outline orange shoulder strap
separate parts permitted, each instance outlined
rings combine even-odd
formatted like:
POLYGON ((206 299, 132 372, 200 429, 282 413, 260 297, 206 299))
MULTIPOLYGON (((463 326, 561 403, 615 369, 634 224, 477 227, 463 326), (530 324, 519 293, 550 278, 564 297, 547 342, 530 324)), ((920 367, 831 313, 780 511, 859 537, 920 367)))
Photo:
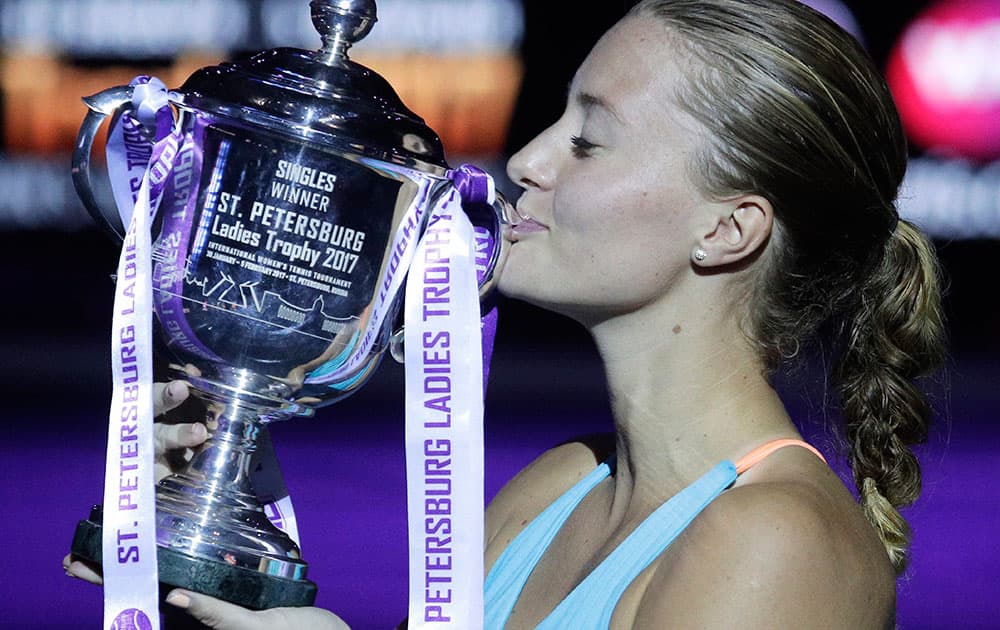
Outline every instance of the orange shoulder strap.
POLYGON ((777 450, 786 446, 799 446, 808 449, 818 457, 825 463, 826 461, 822 454, 815 448, 811 445, 801 440, 784 438, 771 441, 758 446, 735 462, 737 474, 741 474, 764 459, 777 450))

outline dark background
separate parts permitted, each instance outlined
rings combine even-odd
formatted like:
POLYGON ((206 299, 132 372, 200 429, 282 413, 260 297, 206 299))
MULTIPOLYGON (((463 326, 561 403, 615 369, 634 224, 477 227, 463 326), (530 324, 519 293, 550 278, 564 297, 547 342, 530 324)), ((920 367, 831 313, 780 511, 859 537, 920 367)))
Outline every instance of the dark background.
MULTIPOLYGON (((0 381, 4 395, 0 496, 8 511, 0 531, 8 563, 0 583, 0 628, 95 627, 100 623, 100 589, 63 577, 59 564, 76 523, 101 496, 107 407, 110 391, 108 344, 112 295, 110 276, 118 257, 111 241, 95 228, 0 232, 4 325, 0 337, 0 381)), ((993 270, 1000 244, 992 240, 935 241, 947 278, 946 304, 952 351, 947 368, 927 383, 936 407, 935 429, 922 453, 926 487, 921 503, 906 512, 915 529, 914 564, 900 584, 900 625, 905 628, 1000 628, 995 599, 1000 577, 1000 555, 995 530, 1000 521, 1000 497, 991 474, 998 466, 1000 387, 998 300, 993 270)), ((372 382, 355 396, 321 411, 317 419, 277 425, 272 432, 299 514, 304 554, 321 589, 319 603, 343 614, 355 628, 382 628, 405 615, 405 526, 402 451, 402 368, 388 359, 372 382)), ((548 445, 582 432, 610 429, 603 379, 590 339, 576 324, 524 304, 500 299, 500 321, 487 400, 487 496, 548 445)), ((525 73, 522 92, 509 133, 508 149, 517 147, 558 117, 571 75, 598 35, 623 12, 624 3, 526 2, 525 73)), ((824 405, 826 391, 814 368, 782 382, 792 412, 843 475, 824 405)), ((900 30, 927 2, 850 2, 875 61, 882 65, 900 30)))

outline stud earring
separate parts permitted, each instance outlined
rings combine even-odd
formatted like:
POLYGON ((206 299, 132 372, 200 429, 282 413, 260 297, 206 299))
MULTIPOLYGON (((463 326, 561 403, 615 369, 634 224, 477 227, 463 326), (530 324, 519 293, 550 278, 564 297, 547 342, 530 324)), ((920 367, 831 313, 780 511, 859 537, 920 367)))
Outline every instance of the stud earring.
POLYGON ((696 261, 701 262, 708 258, 708 252, 702 248, 699 247, 694 250, 693 256, 696 261))

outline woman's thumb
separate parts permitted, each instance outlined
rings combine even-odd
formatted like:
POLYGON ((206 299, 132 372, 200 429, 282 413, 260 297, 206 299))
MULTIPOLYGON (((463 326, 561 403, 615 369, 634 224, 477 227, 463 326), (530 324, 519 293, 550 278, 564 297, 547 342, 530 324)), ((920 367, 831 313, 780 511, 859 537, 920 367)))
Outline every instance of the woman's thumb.
POLYGON ((262 627, 260 619, 255 617, 251 611, 236 605, 205 595, 181 589, 175 589, 166 596, 166 602, 178 608, 184 609, 190 615, 207 626, 216 630, 255 630, 262 627))

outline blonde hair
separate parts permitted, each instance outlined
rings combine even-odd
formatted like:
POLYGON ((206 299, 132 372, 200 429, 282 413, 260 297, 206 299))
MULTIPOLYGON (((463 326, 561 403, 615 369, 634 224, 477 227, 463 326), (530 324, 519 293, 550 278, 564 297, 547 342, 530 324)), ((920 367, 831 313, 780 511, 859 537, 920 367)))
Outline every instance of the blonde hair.
POLYGON ((905 567, 910 533, 898 509, 913 502, 920 493, 920 467, 909 446, 926 440, 931 407, 912 381, 935 368, 945 355, 939 267, 931 244, 914 226, 899 218, 894 203, 906 169, 907 148, 896 108, 881 74, 855 39, 822 15, 794 0, 640 0, 630 14, 658 17, 693 62, 681 65, 686 77, 675 96, 677 102, 708 131, 705 145, 691 166, 707 195, 721 199, 744 193, 763 194, 775 209, 775 228, 745 302, 744 329, 771 373, 822 330, 831 330, 840 350, 837 370, 850 462, 864 511, 878 532, 898 573, 905 567))

